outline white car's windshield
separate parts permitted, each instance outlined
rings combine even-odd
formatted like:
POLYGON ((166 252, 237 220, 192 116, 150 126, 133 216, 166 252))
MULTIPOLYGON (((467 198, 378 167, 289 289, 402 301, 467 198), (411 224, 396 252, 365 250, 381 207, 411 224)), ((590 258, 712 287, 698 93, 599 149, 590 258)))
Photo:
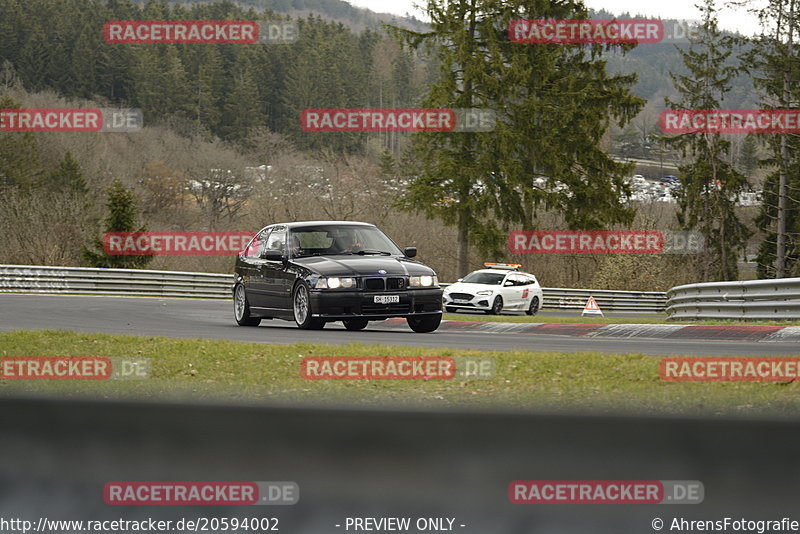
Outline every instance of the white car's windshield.
POLYGON ((463 279, 462 282, 466 283, 470 283, 492 285, 500 285, 505 277, 504 273, 477 272, 473 272, 463 279))

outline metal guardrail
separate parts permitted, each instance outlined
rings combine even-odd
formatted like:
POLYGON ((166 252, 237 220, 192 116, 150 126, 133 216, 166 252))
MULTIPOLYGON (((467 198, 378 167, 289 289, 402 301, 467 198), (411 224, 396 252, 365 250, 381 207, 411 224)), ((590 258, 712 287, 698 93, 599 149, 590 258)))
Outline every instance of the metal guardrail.
POLYGON ((229 298, 231 294, 233 275, 224 274, 128 269, 111 269, 10 265, 0 265, 0 292, 128 295, 138 296, 185 297, 208 298, 229 298))
POLYGON ((674 287, 667 292, 668 299, 666 311, 670 319, 687 320, 718 319, 777 320, 787 320, 800 319, 800 278, 777 279, 736 282, 720 282, 691 284, 674 287))
MULTIPOLYGON (((206 273, 128 269, 112 269, 11 265, 0 265, 0 292, 29 293, 97 294, 143 296, 210 298, 230 298, 233 275, 206 273)), ((666 306, 666 297, 665 293, 557 288, 543 288, 544 296, 543 309, 570 310, 582 310, 590 296, 594 297, 602 310, 657 313, 663 312, 666 306)))
POLYGON ((601 310, 631 312, 663 313, 666 307, 666 294, 659 292, 645 292, 606 290, 576 289, 561 288, 543 288, 544 297, 542 309, 582 310, 590 296, 594 297, 601 310))

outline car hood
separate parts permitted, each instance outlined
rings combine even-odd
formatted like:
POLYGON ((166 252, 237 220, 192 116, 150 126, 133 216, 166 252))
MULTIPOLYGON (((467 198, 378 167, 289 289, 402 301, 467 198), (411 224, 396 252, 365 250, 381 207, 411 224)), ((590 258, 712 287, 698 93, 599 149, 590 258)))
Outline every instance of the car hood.
POLYGON ((323 276, 368 276, 431 275, 435 274, 433 270, 419 262, 402 257, 378 256, 342 256, 319 256, 293 259, 292 262, 323 276), (378 271, 385 270, 385 274, 378 271))
POLYGON ((469 293, 475 295, 480 291, 489 290, 495 290, 502 287, 498 285, 480 284, 458 282, 447 286, 446 290, 450 292, 469 293))

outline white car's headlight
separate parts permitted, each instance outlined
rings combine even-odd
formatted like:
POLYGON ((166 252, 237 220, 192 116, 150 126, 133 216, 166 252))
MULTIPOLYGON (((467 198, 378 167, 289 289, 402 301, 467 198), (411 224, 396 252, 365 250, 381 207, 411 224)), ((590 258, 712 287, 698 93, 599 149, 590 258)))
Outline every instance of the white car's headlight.
POLYGON ((315 286, 316 289, 328 289, 351 288, 357 287, 355 278, 350 278, 330 277, 328 278, 320 278, 317 282, 315 286))
POLYGON ((493 290, 483 290, 477 292, 477 295, 491 295, 493 294, 493 290))
POLYGON ((424 275, 420 276, 409 276, 409 287, 431 287, 438 286, 438 277, 435 275, 424 275))

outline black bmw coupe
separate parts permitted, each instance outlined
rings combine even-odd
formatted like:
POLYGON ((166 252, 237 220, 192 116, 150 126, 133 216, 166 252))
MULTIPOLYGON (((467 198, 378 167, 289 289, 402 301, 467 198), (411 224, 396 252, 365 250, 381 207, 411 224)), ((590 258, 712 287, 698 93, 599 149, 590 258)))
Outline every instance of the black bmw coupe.
POLYGON ((442 315, 442 292, 435 271, 414 259, 417 248, 410 247, 402 250, 376 226, 367 223, 340 221, 311 221, 273 224, 262 229, 239 255, 236 262, 233 294, 235 319, 240 326, 258 326, 262 319, 294 320, 301 329, 322 329, 326 322, 342 321, 348 330, 362 330, 370 322, 394 317, 404 317, 413 331, 422 333, 435 331, 440 324, 442 315))

